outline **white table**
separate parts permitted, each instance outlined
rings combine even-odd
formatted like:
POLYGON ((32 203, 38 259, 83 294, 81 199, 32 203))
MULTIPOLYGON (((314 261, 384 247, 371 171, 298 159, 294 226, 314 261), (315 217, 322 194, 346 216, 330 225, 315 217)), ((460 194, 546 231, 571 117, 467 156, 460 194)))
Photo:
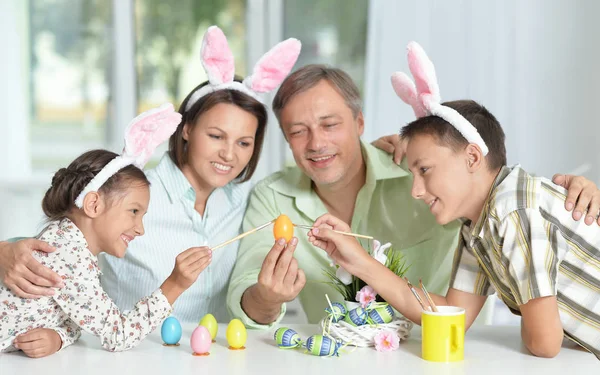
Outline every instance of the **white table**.
MULTIPOLYGON (((210 357, 192 357, 189 339, 195 325, 185 325, 180 347, 166 347, 161 344, 160 328, 137 347, 127 352, 111 353, 101 349, 98 339, 86 334, 75 344, 61 352, 42 359, 29 359, 21 353, 0 354, 0 374, 36 374, 47 375, 76 373, 89 375, 146 374, 178 375, 183 374, 207 375, 218 374, 304 374, 382 374, 498 374, 595 374, 600 370, 600 362, 592 354, 576 349, 564 347, 555 359, 544 359, 533 357, 522 347, 518 326, 474 326, 467 334, 464 362, 447 364, 423 361, 421 356, 420 326, 414 326, 411 339, 401 343, 398 351, 381 353, 371 348, 360 348, 333 358, 323 358, 305 354, 303 350, 284 350, 277 348, 273 338, 275 328, 265 331, 248 330, 248 340, 244 351, 228 351, 225 337, 226 325, 220 325, 216 343, 211 346, 210 357)), ((298 332, 304 340, 312 334, 320 333, 317 325, 288 325, 298 332)))

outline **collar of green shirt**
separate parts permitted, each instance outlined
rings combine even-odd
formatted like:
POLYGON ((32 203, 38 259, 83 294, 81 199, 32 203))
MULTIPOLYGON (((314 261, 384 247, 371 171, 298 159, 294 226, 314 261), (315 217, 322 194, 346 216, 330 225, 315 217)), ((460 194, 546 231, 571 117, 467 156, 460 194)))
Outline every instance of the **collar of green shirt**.
MULTIPOLYGON (((295 198, 297 209, 314 221, 323 213, 327 211, 312 187, 312 180, 296 166, 289 168, 283 176, 270 184, 269 187, 283 195, 295 198)), ((363 157, 366 163, 366 181, 364 187, 369 191, 373 191, 378 180, 382 180, 409 176, 404 164, 401 168, 394 163, 390 154, 376 148, 368 143, 361 141, 361 148, 363 157)))
POLYGON ((512 169, 511 167, 503 166, 496 177, 490 189, 481 213, 476 224, 472 227, 471 234, 472 239, 478 237, 482 238, 483 236, 482 230, 487 220, 491 208, 490 205, 491 201, 490 199, 497 188, 507 176, 511 173, 512 169))

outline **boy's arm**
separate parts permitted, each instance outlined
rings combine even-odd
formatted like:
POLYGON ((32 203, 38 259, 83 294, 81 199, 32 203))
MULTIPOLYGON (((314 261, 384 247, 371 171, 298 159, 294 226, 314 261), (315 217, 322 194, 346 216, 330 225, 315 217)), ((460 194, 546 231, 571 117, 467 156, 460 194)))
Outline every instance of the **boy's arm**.
POLYGON ((564 334, 558 311, 556 281, 556 277, 560 263, 560 250, 550 244, 542 216, 538 210, 532 209, 520 209, 512 212, 503 220, 499 229, 505 239, 502 248, 502 256, 505 261, 505 273, 504 278, 509 281, 515 301, 519 307, 522 317, 522 338, 529 351, 536 356, 545 357, 554 357, 560 350, 564 334))
MULTIPOLYGON (((405 280, 401 279, 390 270, 369 255, 355 239, 335 233, 328 228, 345 231, 349 229, 347 225, 332 215, 326 214, 317 220, 309 234, 309 241, 314 245, 326 251, 339 265, 365 282, 398 311, 413 322, 420 324, 423 309, 412 293, 405 280)), ((487 295, 493 293, 493 289, 488 282, 472 253, 467 251, 461 234, 459 241, 459 246, 455 254, 450 289, 445 297, 429 293, 436 305, 456 306, 464 308, 466 313, 466 330, 470 327, 484 305, 487 295), (452 287, 452 284, 465 289, 465 292, 452 287)), ((416 292, 420 294, 422 300, 426 301, 422 290, 415 287, 416 292)))
MULTIPOLYGON (((418 324, 421 324, 421 315, 423 310, 405 281, 397 276, 387 268, 375 260, 372 263, 366 270, 365 274, 357 275, 369 285, 383 298, 405 317, 418 324)), ((432 299, 437 306, 453 306, 460 307, 465 309, 465 330, 468 330, 481 310, 488 296, 464 292, 454 288, 450 288, 445 296, 429 293, 432 299)), ((413 286, 427 307, 429 306, 422 290, 416 286, 413 279, 413 286)))
POLYGON ((536 356, 550 358, 554 357, 559 353, 563 339, 563 330, 558 310, 557 298, 553 296, 541 297, 530 300, 525 304, 520 306, 522 318, 521 331, 523 342, 530 352, 536 356))

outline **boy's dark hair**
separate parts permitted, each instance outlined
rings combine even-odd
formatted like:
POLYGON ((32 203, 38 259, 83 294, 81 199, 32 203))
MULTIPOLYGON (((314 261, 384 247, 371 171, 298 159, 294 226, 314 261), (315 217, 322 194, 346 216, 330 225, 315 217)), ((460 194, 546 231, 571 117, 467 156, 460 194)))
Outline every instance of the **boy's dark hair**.
MULTIPOLYGON (((105 150, 91 150, 78 157, 66 168, 62 168, 56 172, 52 179, 51 187, 47 191, 42 201, 42 207, 43 211, 50 221, 63 219, 75 205, 75 200, 91 180, 112 160, 119 155, 113 152, 105 150)), ((128 165, 120 170, 106 181, 98 191, 103 194, 110 200, 120 193, 124 192, 128 187, 137 186, 147 186, 151 184, 142 170, 133 165, 128 165)))
MULTIPOLYGON (((452 108, 458 112, 475 127, 487 146, 489 151, 486 157, 489 170, 495 170, 507 165, 505 143, 505 135, 500 124, 494 116, 483 106, 472 100, 459 100, 442 103, 443 105, 452 108)), ((462 150, 469 143, 461 134, 457 129, 445 120, 437 116, 430 115, 418 119, 408 124, 401 129, 400 135, 407 140, 418 135, 429 135, 435 137, 439 144, 443 146, 448 147, 455 151, 462 150)))
MULTIPOLYGON (((171 136, 169 140, 169 156, 176 166, 180 169, 188 162, 187 142, 183 137, 183 128, 187 122, 193 127, 200 116, 218 104, 222 103, 234 105, 256 117, 258 124, 255 136, 253 153, 247 165, 236 178, 237 182, 245 182, 250 180, 257 168, 264 139, 268 116, 267 110, 264 104, 249 95, 233 89, 219 90, 206 95, 202 97, 194 103, 188 111, 185 110, 187 104, 194 92, 210 83, 206 81, 192 90, 180 105, 179 112, 182 116, 182 120, 177 129, 171 136)), ((237 76, 233 79, 237 82, 242 82, 241 78, 237 76)))

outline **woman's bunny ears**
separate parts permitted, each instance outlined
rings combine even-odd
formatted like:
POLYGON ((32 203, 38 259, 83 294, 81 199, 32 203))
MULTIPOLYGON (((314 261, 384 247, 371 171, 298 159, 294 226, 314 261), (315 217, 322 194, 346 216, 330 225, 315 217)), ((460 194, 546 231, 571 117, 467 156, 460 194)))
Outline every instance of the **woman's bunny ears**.
POLYGON ((147 111, 139 115, 130 122, 125 132, 125 146, 122 155, 118 156, 109 162, 90 182, 82 191, 77 198, 75 202, 77 207, 82 208, 84 199, 88 192, 98 191, 106 181, 120 170, 125 167, 132 164, 142 169, 150 158, 156 148, 171 136, 175 131, 181 122, 182 115, 175 111, 172 103, 166 103, 159 107, 147 111))
POLYGON ((196 91, 188 100, 185 110, 187 111, 202 97, 217 90, 230 89, 237 90, 249 95, 260 101, 258 94, 272 91, 282 82, 289 73, 296 62, 300 52, 301 44, 299 40, 291 38, 279 43, 269 51, 256 63, 252 75, 248 76, 242 83, 234 81, 234 59, 226 38, 221 29, 216 26, 211 26, 204 35, 201 51, 201 61, 208 77, 209 83, 196 91))
POLYGON ((449 107, 441 105, 441 99, 436 75, 434 65, 420 45, 414 41, 408 44, 408 60, 409 68, 415 80, 415 84, 404 72, 396 72, 391 76, 392 85, 397 95, 406 103, 411 105, 417 118, 429 115, 438 116, 445 120, 456 128, 468 142, 479 146, 484 156, 488 154, 488 148, 475 127, 459 113, 455 110, 449 107))

